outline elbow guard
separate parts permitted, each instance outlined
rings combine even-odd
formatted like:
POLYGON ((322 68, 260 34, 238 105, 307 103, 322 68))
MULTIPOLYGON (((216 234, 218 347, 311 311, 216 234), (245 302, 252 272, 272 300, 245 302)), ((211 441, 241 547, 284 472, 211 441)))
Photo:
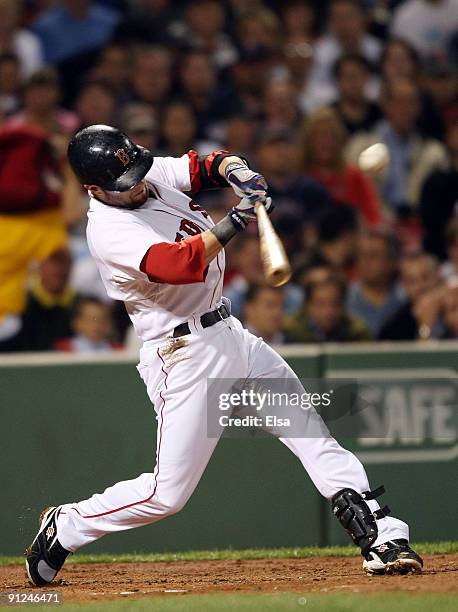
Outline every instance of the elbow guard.
MULTIPOLYGON (((196 151, 192 150, 188 152, 190 168, 190 172, 191 192, 195 193, 198 191, 219 188, 230 186, 226 179, 219 174, 219 167, 223 159, 233 155, 225 150, 216 151, 206 156, 199 156, 196 151)), ((248 166, 248 161, 242 157, 241 158, 248 166)))

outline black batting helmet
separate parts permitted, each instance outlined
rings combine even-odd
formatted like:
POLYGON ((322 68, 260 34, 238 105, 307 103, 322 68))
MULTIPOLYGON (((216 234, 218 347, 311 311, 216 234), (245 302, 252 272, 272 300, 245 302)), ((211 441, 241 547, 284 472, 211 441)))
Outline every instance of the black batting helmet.
POLYGON ((154 157, 150 151, 133 143, 124 133, 117 129, 106 125, 92 125, 77 132, 72 139, 68 147, 68 159, 75 173, 83 185, 96 185, 108 191, 126 191, 142 180, 152 165, 154 157))

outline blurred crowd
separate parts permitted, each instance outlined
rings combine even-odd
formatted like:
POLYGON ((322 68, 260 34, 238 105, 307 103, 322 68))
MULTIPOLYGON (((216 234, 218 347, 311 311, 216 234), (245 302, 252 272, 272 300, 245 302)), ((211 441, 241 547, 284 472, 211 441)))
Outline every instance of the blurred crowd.
MULTIPOLYGON (((231 299, 233 311, 251 331, 273 344, 383 340, 458 339, 458 0, 225 0, 0 0, 0 351, 60 350, 69 351, 109 351, 137 345, 123 305, 109 301, 88 251, 85 234, 88 199, 69 169, 65 154, 68 140, 78 128, 93 124, 109 124, 123 129, 134 141, 160 155, 181 156, 192 148, 202 155, 221 148, 244 155, 266 178, 276 207, 272 219, 293 264, 292 282, 277 290, 264 284, 255 225, 228 245, 224 294, 231 299), (363 172, 358 165, 359 155, 374 143, 384 143, 389 153, 389 164, 363 172)), ((195 198, 217 221, 235 201, 229 189, 196 194, 195 198)))

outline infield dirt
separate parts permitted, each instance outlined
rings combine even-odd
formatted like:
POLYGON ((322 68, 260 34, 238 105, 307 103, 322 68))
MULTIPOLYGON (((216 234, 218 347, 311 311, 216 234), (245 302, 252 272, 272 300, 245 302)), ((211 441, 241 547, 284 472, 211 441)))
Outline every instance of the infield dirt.
MULTIPOLYGON (((232 592, 274 593, 279 592, 324 593, 380 593, 390 591, 420 593, 458 593, 458 554, 447 554, 425 555, 425 571, 420 575, 368 577, 361 571, 361 557, 321 557, 296 559, 235 560, 138 563, 84 564, 72 563, 64 567, 60 574, 60 580, 46 589, 62 592, 66 603, 77 602, 104 601, 158 595, 171 592, 193 594, 232 592)), ((28 584, 23 566, 0 566, 0 591, 47 590, 33 588, 28 584)))

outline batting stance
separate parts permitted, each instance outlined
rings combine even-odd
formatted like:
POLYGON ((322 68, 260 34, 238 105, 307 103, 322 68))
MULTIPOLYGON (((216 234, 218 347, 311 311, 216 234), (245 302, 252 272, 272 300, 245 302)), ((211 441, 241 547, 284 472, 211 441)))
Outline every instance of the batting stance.
MULTIPOLYGON (((68 157, 76 174, 91 196, 87 231, 88 243, 110 298, 124 301, 136 331, 143 341, 138 369, 157 414, 158 424, 155 472, 145 473, 132 480, 121 482, 87 499, 46 509, 41 515, 39 532, 25 553, 29 580, 36 585, 51 583, 69 554, 107 534, 155 522, 181 510, 195 489, 219 439, 207 435, 206 383, 208 379, 290 379, 300 385, 293 371, 279 355, 260 339, 248 332, 230 312, 230 304, 222 296, 225 245, 255 217, 254 201, 262 201, 267 211, 272 207, 265 179, 250 169, 245 159, 220 150, 201 158, 193 150, 179 158, 155 157, 112 126, 95 125, 79 131, 69 144, 68 157), (184 193, 231 185, 241 202, 215 225, 207 212, 184 193)), ((423 560, 408 546, 408 524, 391 516, 374 501, 384 490, 371 491, 363 466, 354 455, 340 446, 329 434, 296 438, 277 437, 297 456, 322 496, 330 500, 334 514, 362 552, 365 571, 372 573, 421 571, 423 560)), ((313 421, 321 420, 311 408, 313 421)))

